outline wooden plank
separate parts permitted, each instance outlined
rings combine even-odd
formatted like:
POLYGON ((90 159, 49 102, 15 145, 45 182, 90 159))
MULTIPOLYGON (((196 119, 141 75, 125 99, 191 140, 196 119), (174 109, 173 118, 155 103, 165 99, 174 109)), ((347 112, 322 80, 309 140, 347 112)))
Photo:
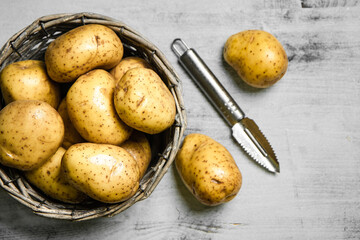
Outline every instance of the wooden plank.
POLYGON ((75 7, 70 0, 46 5, 39 1, 0 1, 0 42, 4 42, 15 32, 38 17, 56 12, 75 12, 87 10, 111 16, 127 23, 143 34, 161 49, 175 68, 182 80, 184 99, 188 116, 188 127, 186 134, 197 132, 207 134, 227 147, 234 157, 243 174, 243 185, 238 196, 231 202, 215 208, 206 207, 197 202, 181 181, 174 167, 172 167, 149 198, 136 204, 124 212, 110 219, 104 218, 82 223, 75 223, 38 217, 0 190, 0 239, 115 239, 124 238, 149 239, 360 239, 360 227, 360 120, 360 28, 359 3, 355 0, 302 0, 208 1, 202 0, 177 2, 161 0, 150 3, 146 0, 136 1, 109 1, 105 3, 79 0, 75 7), (190 46, 194 47, 249 117, 255 120, 272 144, 280 161, 281 173, 275 176, 266 172, 249 159, 232 138, 228 126, 180 66, 170 48, 170 43, 177 37, 183 38, 190 46), (289 68, 284 78, 271 88, 259 90, 246 86, 231 68, 222 60, 222 46, 230 35, 246 29, 261 29, 271 32, 283 43, 289 58, 289 68))

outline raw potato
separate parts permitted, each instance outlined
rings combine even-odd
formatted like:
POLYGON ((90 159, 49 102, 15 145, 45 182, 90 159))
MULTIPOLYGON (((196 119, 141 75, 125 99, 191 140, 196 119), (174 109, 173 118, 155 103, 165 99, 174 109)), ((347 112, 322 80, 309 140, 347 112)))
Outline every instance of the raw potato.
POLYGON ((122 144, 120 146, 130 153, 137 162, 139 167, 140 174, 140 178, 142 178, 146 172, 151 160, 151 151, 150 144, 144 133, 138 131, 134 131, 128 140, 126 141, 122 144))
POLYGON ((150 134, 156 134, 161 132, 170 127, 173 123, 175 119, 176 110, 174 98, 164 83, 155 71, 145 68, 135 68, 127 71, 118 83, 117 83, 114 94, 114 101, 116 110, 121 119, 129 126, 140 131, 150 134))
POLYGON ((120 39, 113 30, 105 26, 96 24, 90 24, 75 28, 55 39, 48 47, 45 53, 45 61, 49 75, 54 81, 61 82, 71 82, 77 79, 78 77, 95 68, 110 69, 117 65, 123 57, 123 46, 120 39))
POLYGON ((7 104, 16 100, 40 100, 48 103, 56 109, 60 101, 60 90, 58 84, 52 81, 47 74, 44 62, 39 60, 25 60, 23 61, 15 62, 8 65, 1 71, 0 80, 0 87, 6 104, 7 104))
POLYGON ((64 125, 65 129, 64 138, 62 145, 65 149, 67 149, 72 145, 76 143, 79 143, 87 141, 86 140, 82 138, 72 123, 68 114, 67 107, 66 98, 64 98, 61 102, 58 108, 58 112, 62 118, 64 125))
POLYGON ((62 143, 64 135, 64 126, 61 117, 55 109, 48 104, 44 102, 36 100, 17 100, 4 107, 0 112, 0 163, 4 165, 22 170, 33 170, 41 165, 55 153, 62 143))
POLYGON ((151 66, 143 59, 139 57, 131 56, 133 57, 127 57, 121 60, 119 64, 112 69, 111 68, 110 74, 112 74, 116 81, 116 84, 128 70, 138 67, 151 68, 151 66))
POLYGON ((202 134, 193 133, 185 137, 183 144, 177 155, 175 162, 178 173, 186 186, 199 201, 204 205, 213 206, 227 202, 234 198, 241 188, 242 182, 242 176, 233 158, 224 146, 207 136, 202 134))
POLYGON ((131 136, 132 129, 125 124, 118 116, 114 107, 113 96, 115 86, 115 82, 112 76, 107 71, 100 69, 95 69, 86 74, 85 74, 78 78, 68 91, 66 98, 68 114, 74 126, 83 138, 90 142, 99 143, 105 143, 117 145, 121 144, 131 136))
POLYGON ((42 191, 47 195, 53 198, 64 202, 71 203, 79 203, 83 201, 86 197, 86 195, 80 191, 76 189, 66 181, 61 172, 61 164, 62 158, 66 151, 64 148, 60 147, 53 156, 42 165, 38 168, 31 171, 23 172, 28 181, 34 185, 42 191))
POLYGON ((280 42, 270 33, 260 30, 248 30, 246 31, 240 32, 229 37, 225 44, 223 55, 226 62, 236 70, 239 76, 249 85, 258 88, 266 88, 271 86, 283 77, 287 70, 288 62, 286 53, 280 42))
POLYGON ((71 146, 66 152, 63 158, 62 164, 62 168, 67 180, 75 187, 92 198, 99 201, 107 203, 114 203, 127 200, 135 194, 139 186, 139 168, 134 158, 124 149, 118 146, 106 144, 84 143, 80 143, 71 146))

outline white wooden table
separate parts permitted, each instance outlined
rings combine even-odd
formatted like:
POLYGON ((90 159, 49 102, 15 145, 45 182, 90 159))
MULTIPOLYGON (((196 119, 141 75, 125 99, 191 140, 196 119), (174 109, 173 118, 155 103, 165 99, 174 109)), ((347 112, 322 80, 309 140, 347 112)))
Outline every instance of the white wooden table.
POLYGON ((237 197, 230 202, 218 207, 205 207, 198 203, 183 185, 174 167, 169 170, 151 196, 112 218, 104 218, 81 222, 71 222, 40 217, 13 199, 0 188, 0 239, 208 239, 360 239, 360 0, 291 0, 215 1, 197 0, 169 1, 165 0, 151 1, 142 0, 80 1, 0 0, 0 45, 4 44, 12 35, 41 16, 57 13, 93 12, 109 16, 124 22, 140 32, 161 49, 181 77, 188 120, 187 134, 195 132, 206 134, 225 145, 234 157, 243 175, 243 185, 237 197), (226 123, 215 110, 180 66, 170 48, 171 41, 179 36, 198 52, 249 117, 254 118, 273 146, 280 161, 281 173, 276 175, 269 174, 247 157, 232 138, 226 123), (271 32, 283 43, 290 61, 288 71, 282 80, 272 87, 264 90, 256 90, 245 85, 222 59, 222 47, 227 38, 234 33, 249 29, 261 29, 271 32))

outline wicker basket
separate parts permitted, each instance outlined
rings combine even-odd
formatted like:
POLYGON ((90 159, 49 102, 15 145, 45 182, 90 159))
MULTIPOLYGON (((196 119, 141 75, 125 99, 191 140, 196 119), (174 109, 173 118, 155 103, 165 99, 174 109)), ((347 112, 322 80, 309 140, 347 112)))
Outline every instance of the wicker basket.
MULTIPOLYGON (((127 201, 115 204, 106 204, 95 201, 79 204, 65 204, 51 199, 29 184, 19 171, 0 165, 0 186, 14 198, 31 209, 36 214, 47 217, 61 219, 65 219, 77 221, 91 219, 104 216, 113 216, 123 211, 139 201, 149 197, 172 163, 179 148, 186 125, 186 117, 185 110, 181 93, 181 88, 179 78, 169 63, 159 49, 141 35, 123 23, 108 17, 92 13, 80 13, 76 14, 60 14, 41 17, 28 26, 17 33, 7 41, 1 50, 0 61, 0 71, 8 64, 17 61, 29 59, 43 59, 45 51, 50 42, 62 34, 78 26, 92 23, 101 24, 109 27, 115 31, 121 39, 124 45, 125 54, 130 55, 136 55, 147 59, 154 69, 158 73, 169 88, 175 100, 177 109, 176 119, 174 125, 166 131, 158 135, 152 136, 152 144, 152 150, 155 154, 153 155, 152 162, 146 174, 140 182, 140 187, 135 195, 127 201)), ((1 95, 1 108, 5 105, 1 95)))

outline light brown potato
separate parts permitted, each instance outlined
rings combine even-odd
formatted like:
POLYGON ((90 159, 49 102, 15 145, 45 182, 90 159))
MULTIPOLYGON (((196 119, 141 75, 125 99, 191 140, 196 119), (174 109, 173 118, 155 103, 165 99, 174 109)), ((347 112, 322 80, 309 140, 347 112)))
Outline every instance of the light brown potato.
POLYGON ((128 140, 119 146, 125 149, 125 150, 129 152, 136 161, 138 163, 140 174, 140 178, 142 178, 146 172, 151 160, 151 149, 150 144, 144 133, 138 131, 134 131, 128 140))
POLYGON ((66 181, 62 175, 61 170, 61 164, 62 158, 65 153, 66 149, 60 147, 52 157, 39 167, 31 171, 23 172, 28 181, 38 188, 47 195, 57 200, 69 203, 79 203, 86 199, 86 195, 80 191, 76 189, 66 181))
POLYGON ((68 92, 66 98, 67 106, 67 110, 72 123, 81 136, 89 142, 100 143, 105 143, 117 145, 121 144, 131 136, 132 128, 128 127, 118 116, 114 107, 113 96, 115 86, 115 82, 112 76, 107 71, 100 69, 95 69, 79 77, 71 87, 68 92))
POLYGON ((40 100, 46 102, 56 109, 60 101, 60 90, 59 85, 52 81, 47 74, 44 62, 39 60, 25 60, 23 61, 15 62, 8 65, 1 71, 0 80, 0 85, 5 104, 7 104, 16 100, 40 100))
POLYGON ((170 127, 173 123, 175 119, 176 110, 174 98, 164 83, 155 71, 145 68, 135 68, 127 71, 125 74, 117 84, 114 93, 114 102, 116 110, 121 119, 129 126, 140 131, 150 134, 154 134, 159 133, 170 127))
POLYGON ((62 168, 67 180, 75 187, 92 198, 99 201, 107 203, 114 203, 127 200, 135 194, 139 186, 139 169, 136 161, 126 150, 118 146, 107 144, 84 143, 80 143, 71 146, 66 152, 62 161, 62 168))
POLYGON ((222 145, 206 135, 194 133, 185 137, 183 144, 176 157, 175 162, 177 170, 182 180, 186 186, 199 202, 205 205, 214 206, 227 202, 234 198, 240 190, 242 183, 242 175, 233 158, 226 148, 222 145))
POLYGON ((40 166, 55 153, 62 143, 64 135, 64 126, 61 117, 55 109, 48 104, 44 102, 36 100, 17 100, 4 107, 0 112, 0 162, 4 165, 22 170, 31 170, 40 166))
POLYGON ((225 44, 223 55, 226 62, 234 68, 234 69, 243 80, 245 82, 251 86, 258 88, 266 88, 271 86, 281 79, 287 71, 288 61, 286 53, 280 42, 270 33, 260 30, 247 30, 233 35, 228 38, 225 44))
POLYGON ((96 24, 90 24, 75 28, 55 39, 48 47, 45 53, 45 61, 49 75, 54 81, 61 82, 71 82, 77 79, 78 77, 95 68, 110 69, 117 65, 123 57, 123 46, 120 39, 113 30, 105 26, 96 24))
POLYGON ((67 107, 66 98, 64 98, 61 102, 58 108, 58 112, 62 118, 64 125, 65 129, 64 138, 62 145, 65 149, 67 149, 72 145, 76 143, 86 142, 87 141, 83 138, 81 136, 76 129, 72 123, 68 114, 67 107))
POLYGON ((127 57, 122 59, 119 64, 112 69, 110 70, 110 74, 112 74, 115 79, 116 83, 117 83, 128 70, 138 67, 151 68, 151 67, 145 59, 139 57, 133 56, 129 57, 127 57))

